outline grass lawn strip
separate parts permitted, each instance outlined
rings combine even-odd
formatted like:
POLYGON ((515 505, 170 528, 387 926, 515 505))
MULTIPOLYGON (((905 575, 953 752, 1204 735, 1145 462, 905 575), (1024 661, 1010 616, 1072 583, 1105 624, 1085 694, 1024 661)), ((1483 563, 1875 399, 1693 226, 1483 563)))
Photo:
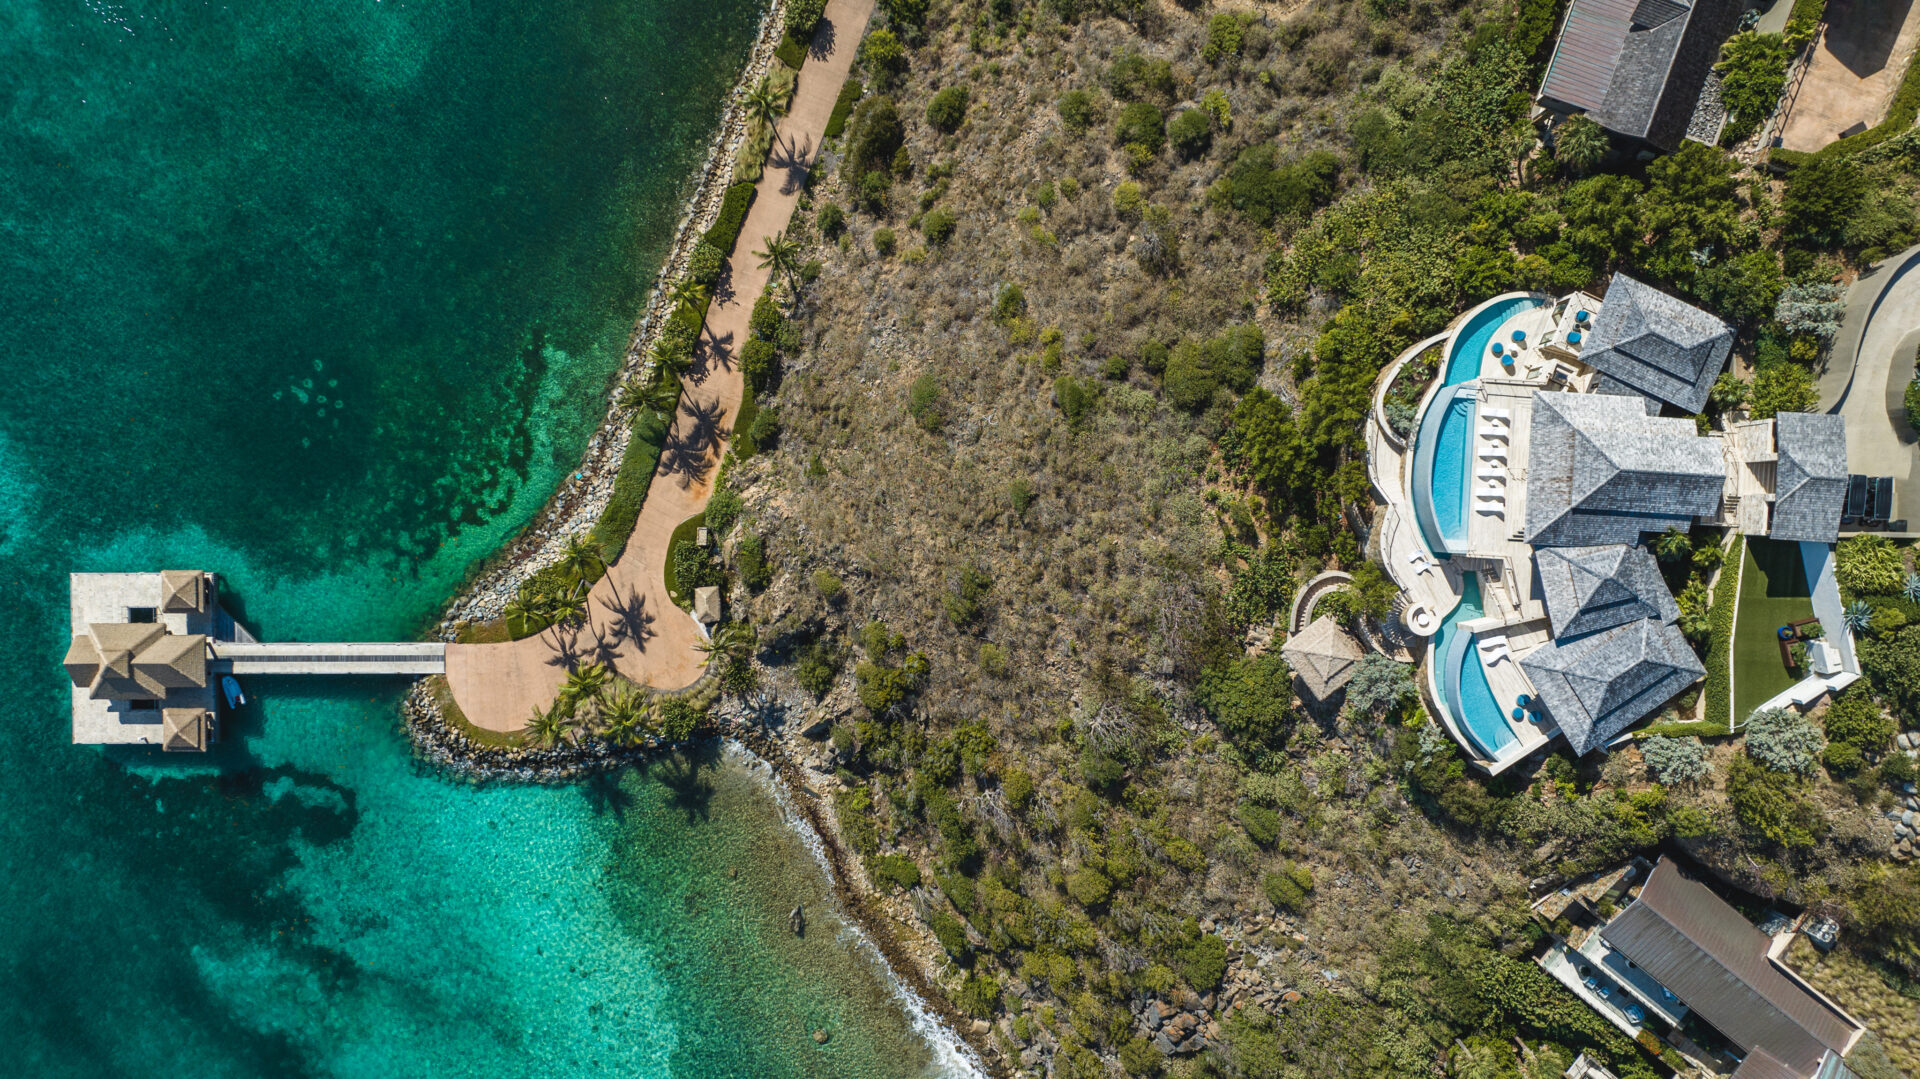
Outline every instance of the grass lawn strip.
POLYGON ((1748 541, 1741 581, 1733 652, 1735 719, 1742 723, 1757 707, 1799 681, 1799 676, 1782 666, 1776 630, 1780 626, 1813 616, 1808 583, 1797 545, 1757 538, 1748 541))

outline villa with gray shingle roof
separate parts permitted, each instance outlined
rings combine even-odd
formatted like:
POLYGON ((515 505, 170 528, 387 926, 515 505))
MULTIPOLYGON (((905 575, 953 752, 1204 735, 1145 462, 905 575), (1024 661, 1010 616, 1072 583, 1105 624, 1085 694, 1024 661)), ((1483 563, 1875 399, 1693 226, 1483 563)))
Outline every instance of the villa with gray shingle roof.
POLYGON ((1713 383, 1726 365, 1733 343, 1732 329, 1717 317, 1618 272, 1610 281, 1604 305, 1582 347, 1580 361, 1597 371, 1594 392, 1638 395, 1675 405, 1688 413, 1702 413, 1713 383))
POLYGON ((1704 675, 1705 669, 1675 625, 1655 618, 1643 618, 1579 637, 1554 639, 1521 659, 1519 664, 1534 685, 1547 713, 1578 756, 1601 747, 1634 723, 1661 707, 1704 675))
POLYGON ((1685 137, 1711 68, 1744 5, 1733 0, 1570 0, 1559 40, 1536 100, 1543 109, 1562 115, 1585 113, 1610 132, 1641 140, 1671 152, 1685 137))
POLYGON ((1830 414, 1780 413, 1774 419, 1777 457, 1769 534, 1774 539, 1827 543, 1836 542, 1845 497, 1848 471, 1844 418, 1830 414))
POLYGON ((1728 471, 1717 441, 1699 437, 1692 419, 1649 417, 1640 398, 1601 394, 1537 393, 1534 398, 1528 461, 1525 542, 1537 546, 1586 546, 1635 543, 1642 533, 1691 528, 1695 518, 1717 516, 1728 471))
POLYGON ((1567 638, 1603 630, 1634 620, 1652 618, 1664 622, 1678 621, 1678 608, 1662 578, 1654 557, 1643 547, 1618 544, 1592 547, 1540 548, 1535 551, 1535 572, 1555 637, 1567 638))
MULTIPOLYGON (((1630 279, 1616 275, 1606 295, 1511 293, 1475 305, 1442 334, 1405 353, 1383 373, 1368 431, 1370 477, 1386 504, 1378 525, 1381 562, 1402 590, 1399 620, 1410 634, 1428 639, 1425 672, 1428 709, 1475 764, 1495 774, 1534 756, 1560 736, 1579 754, 1603 749, 1631 726, 1679 700, 1705 671, 1679 627, 1679 606, 1646 542, 1671 529, 1713 543, 1699 529, 1728 530, 1802 544, 1811 579, 1828 582, 1847 472, 1843 423, 1835 417, 1791 414, 1702 431, 1694 416, 1662 416, 1662 404, 1693 408, 1725 366, 1731 335, 1719 319, 1630 279), (1416 353, 1438 347, 1444 375, 1425 395, 1405 441, 1397 445, 1379 400, 1416 353)), ((1858 677, 1838 608, 1837 587, 1816 585, 1816 604, 1842 654, 1841 672, 1826 672, 1791 691, 1801 705, 1858 677)))

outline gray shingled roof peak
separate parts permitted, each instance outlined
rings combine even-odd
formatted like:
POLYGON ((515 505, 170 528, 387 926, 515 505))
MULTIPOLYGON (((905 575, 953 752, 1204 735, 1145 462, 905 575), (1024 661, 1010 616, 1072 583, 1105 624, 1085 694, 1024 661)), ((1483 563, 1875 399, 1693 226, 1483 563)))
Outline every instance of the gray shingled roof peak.
POLYGON ((1678 619, 1678 609, 1659 572, 1655 559, 1644 547, 1618 544, 1588 547, 1540 548, 1534 554, 1543 597, 1555 637, 1564 639, 1606 629, 1628 622, 1648 618, 1670 623, 1678 619))
POLYGON ((1602 746, 1638 720, 1650 714, 1704 675, 1704 669, 1675 625, 1655 619, 1641 619, 1575 638, 1554 640, 1530 653, 1519 661, 1549 715, 1578 756, 1602 746))
POLYGON ((1635 543, 1642 532, 1690 527, 1693 518, 1717 514, 1725 485, 1725 463, 1716 441, 1700 437, 1691 419, 1648 417, 1639 397, 1539 391, 1534 394, 1529 441, 1525 539, 1534 546, 1586 546, 1635 543))
POLYGON ((1849 476, 1844 418, 1834 414, 1778 413, 1775 418, 1776 465, 1774 501, 1769 536, 1778 540, 1829 543, 1836 541, 1849 476))
POLYGON ((1693 414, 1703 410, 1712 384, 1724 367, 1732 345, 1732 330, 1718 317, 1618 272, 1612 278, 1592 330, 1583 345, 1581 361, 1603 373, 1605 381, 1678 406, 1693 414))

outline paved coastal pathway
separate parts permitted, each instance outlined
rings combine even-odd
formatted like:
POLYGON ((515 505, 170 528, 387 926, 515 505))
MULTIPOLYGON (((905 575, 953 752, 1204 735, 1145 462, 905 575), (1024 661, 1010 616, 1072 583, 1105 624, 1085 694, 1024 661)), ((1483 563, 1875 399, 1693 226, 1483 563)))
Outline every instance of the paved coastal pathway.
POLYGON ((659 467, 624 553, 589 593, 589 622, 575 633, 557 627, 518 641, 493 644, 450 644, 445 666, 452 693, 470 723, 492 731, 522 730, 535 708, 550 706, 571 667, 585 662, 607 662, 621 675, 643 685, 679 689, 698 679, 706 656, 695 648, 703 639, 691 617, 672 603, 664 583, 665 562, 673 529, 704 508, 744 393, 736 354, 748 336, 749 314, 770 276, 753 252, 786 227, 795 209, 840 90, 848 76, 875 0, 829 0, 787 115, 778 121, 771 155, 708 317, 695 369, 689 374, 659 467))

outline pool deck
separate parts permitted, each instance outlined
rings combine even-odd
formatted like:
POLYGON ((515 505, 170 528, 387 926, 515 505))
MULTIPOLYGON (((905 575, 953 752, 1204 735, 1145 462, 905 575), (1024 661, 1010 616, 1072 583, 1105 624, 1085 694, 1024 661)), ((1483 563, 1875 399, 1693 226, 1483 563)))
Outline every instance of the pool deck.
MULTIPOLYGON (((1481 662, 1491 690, 1516 741, 1489 759, 1481 754, 1443 707, 1440 718, 1481 768, 1495 774, 1541 750, 1558 732, 1549 722, 1514 722, 1504 713, 1518 697, 1535 693, 1517 660, 1552 639, 1544 605, 1534 591, 1531 547, 1522 541, 1525 513, 1525 468, 1533 393, 1554 387, 1556 368, 1567 377, 1567 389, 1583 392, 1587 378, 1547 351, 1578 352, 1565 341, 1576 309, 1598 312, 1600 300, 1580 293, 1565 304, 1551 302, 1511 315, 1494 330, 1476 376, 1466 381, 1482 414, 1474 422, 1474 455, 1468 481, 1473 492, 1496 486, 1502 494, 1498 513, 1478 512, 1490 504, 1474 496, 1467 512, 1467 552, 1438 558, 1421 532, 1411 494, 1414 444, 1404 444, 1387 432, 1378 406, 1366 430, 1370 475, 1382 503, 1376 527, 1381 558, 1408 598, 1403 620, 1417 635, 1431 635, 1464 594, 1463 573, 1479 574, 1484 615, 1457 625, 1474 636, 1469 645, 1481 662), (1481 433, 1488 409, 1508 413, 1501 438, 1481 433), (1479 646, 1495 639, 1506 642, 1507 656, 1490 662, 1479 646), (1482 452, 1499 449, 1505 459, 1494 464, 1482 452), (1522 331, 1525 341, 1517 350, 1511 334, 1522 331), (1492 341, 1502 343, 1503 358, 1491 353, 1492 341), (1504 476, 1479 476, 1481 471, 1502 472, 1504 476)), ((1405 362, 1436 343, 1431 337, 1410 348, 1383 372, 1375 400, 1405 362)), ((1486 307, 1515 298, 1509 294, 1476 306, 1449 326, 1447 346, 1486 307)), ((1414 431, 1446 389, 1443 375, 1422 398, 1414 431)))

